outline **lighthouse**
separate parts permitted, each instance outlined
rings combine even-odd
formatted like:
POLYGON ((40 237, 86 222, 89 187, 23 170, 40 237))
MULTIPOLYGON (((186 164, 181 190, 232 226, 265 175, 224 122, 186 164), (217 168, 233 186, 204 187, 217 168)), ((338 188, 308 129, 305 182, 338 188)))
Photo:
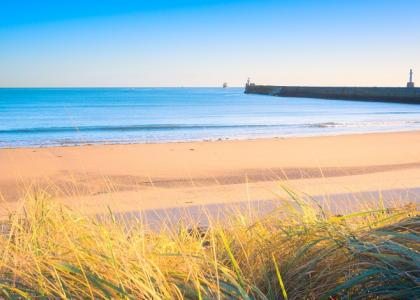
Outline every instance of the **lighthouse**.
POLYGON ((407 84, 407 88, 414 88, 415 86, 414 82, 413 81, 413 73, 412 69, 410 69, 409 80, 409 82, 407 84))

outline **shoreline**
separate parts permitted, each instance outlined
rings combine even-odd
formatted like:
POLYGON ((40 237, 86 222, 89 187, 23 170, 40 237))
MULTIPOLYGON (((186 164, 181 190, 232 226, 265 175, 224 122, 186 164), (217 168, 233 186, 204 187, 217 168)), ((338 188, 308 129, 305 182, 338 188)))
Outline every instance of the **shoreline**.
POLYGON ((244 138, 228 138, 208 139, 186 140, 160 141, 142 142, 96 142, 76 143, 60 144, 29 146, 8 146, 4 147, 0 146, 0 150, 29 149, 37 149, 60 148, 89 147, 96 146, 141 145, 151 145, 174 144, 201 143, 205 143, 226 142, 230 141, 234 142, 239 141, 248 141, 281 140, 291 139, 308 138, 326 137, 349 136, 371 135, 377 134, 400 133, 405 133, 420 132, 420 129, 404 130, 400 130, 395 130, 370 131, 360 132, 333 133, 319 134, 308 134, 266 137, 244 138))
POLYGON ((77 146, 0 149, 0 198, 2 202, 0 212, 2 216, 19 207, 19 201, 28 190, 42 189, 69 206, 91 214, 99 214, 107 211, 110 206, 115 212, 204 205, 237 203, 243 201, 264 201, 286 196, 281 186, 286 186, 292 189, 315 197, 337 194, 354 194, 355 196, 374 191, 418 188, 420 175, 420 130, 388 133, 375 133, 329 136, 296 137, 275 139, 229 140, 206 142, 189 142, 77 146))

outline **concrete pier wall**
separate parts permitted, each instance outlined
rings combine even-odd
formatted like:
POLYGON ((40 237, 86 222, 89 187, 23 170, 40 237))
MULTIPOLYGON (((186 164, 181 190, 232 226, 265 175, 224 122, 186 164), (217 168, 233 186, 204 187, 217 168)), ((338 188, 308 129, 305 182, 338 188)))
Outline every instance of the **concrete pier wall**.
POLYGON ((388 102, 395 103, 399 103, 420 104, 420 88, 402 88, 380 87, 312 87, 290 86, 276 86, 254 85, 247 85, 244 93, 253 94, 258 94, 285 97, 303 97, 308 98, 331 99, 345 100, 364 101, 388 102))

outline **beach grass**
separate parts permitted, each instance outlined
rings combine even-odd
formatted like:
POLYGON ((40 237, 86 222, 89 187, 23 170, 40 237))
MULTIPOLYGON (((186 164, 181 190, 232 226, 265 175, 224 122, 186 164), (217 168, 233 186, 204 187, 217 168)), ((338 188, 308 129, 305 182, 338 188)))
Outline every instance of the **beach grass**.
POLYGON ((207 227, 196 225, 192 222, 164 223, 157 229, 151 229, 141 217, 134 217, 129 220, 120 220, 112 211, 105 217, 88 216, 67 208, 44 193, 35 193, 26 197, 21 209, 14 213, 3 223, 0 241, 0 295, 5 298, 24 299, 233 299, 416 299, 420 294, 420 218, 416 205, 397 205, 391 208, 384 208, 379 199, 377 206, 346 215, 335 215, 311 200, 288 190, 289 199, 279 200, 279 205, 269 214, 260 217, 250 212, 233 212, 221 221, 208 213, 207 227))

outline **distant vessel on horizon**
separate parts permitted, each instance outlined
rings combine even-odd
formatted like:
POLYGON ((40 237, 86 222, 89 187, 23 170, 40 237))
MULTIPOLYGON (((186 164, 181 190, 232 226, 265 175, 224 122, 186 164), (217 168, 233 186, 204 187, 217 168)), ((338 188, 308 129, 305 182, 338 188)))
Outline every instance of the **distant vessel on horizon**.
POLYGON ((228 85, 225 81, 223 84, 223 88, 227 88, 228 86, 228 85))

